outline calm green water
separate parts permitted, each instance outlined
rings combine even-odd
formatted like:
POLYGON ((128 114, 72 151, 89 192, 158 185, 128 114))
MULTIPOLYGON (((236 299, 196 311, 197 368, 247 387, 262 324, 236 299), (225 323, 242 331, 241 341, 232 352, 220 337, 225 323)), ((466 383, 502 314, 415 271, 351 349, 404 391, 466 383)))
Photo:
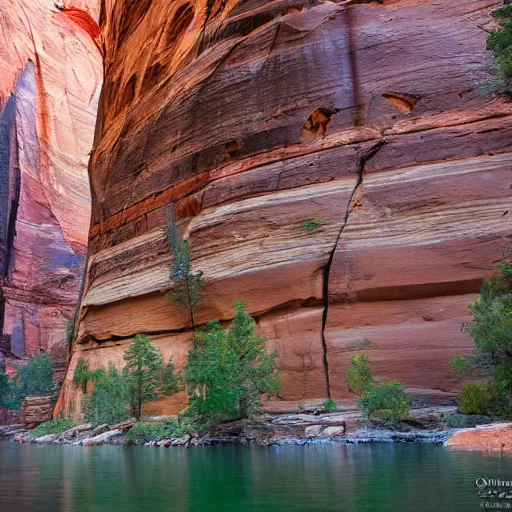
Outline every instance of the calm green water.
POLYGON ((216 512, 243 511, 288 512, 312 511, 381 512, 468 512, 481 510, 474 481, 478 477, 512 479, 512 458, 450 451, 438 446, 389 444, 348 446, 344 445, 270 448, 208 447, 185 449, 105 446, 91 447, 17 445, 11 441, 1 441, 0 446, 0 511, 52 512, 137 511, 216 512))

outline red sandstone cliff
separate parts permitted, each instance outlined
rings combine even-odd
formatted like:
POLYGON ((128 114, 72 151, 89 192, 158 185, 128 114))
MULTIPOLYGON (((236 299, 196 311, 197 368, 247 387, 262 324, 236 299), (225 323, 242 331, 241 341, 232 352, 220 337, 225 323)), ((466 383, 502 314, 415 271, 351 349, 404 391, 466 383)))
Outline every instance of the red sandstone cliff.
POLYGON ((400 0, 339 2, 315 0, 174 0, 103 0, 100 17, 105 57, 105 83, 100 100, 94 152, 91 159, 92 211, 87 274, 78 339, 61 399, 65 411, 78 411, 80 394, 71 381, 78 358, 85 357, 93 368, 110 360, 122 363, 122 353, 136 332, 149 332, 156 345, 183 366, 192 339, 187 314, 165 298, 171 257, 164 231, 171 207, 175 208, 185 237, 189 240, 195 269, 204 271, 206 297, 195 312, 199 322, 232 317, 234 298, 242 298, 258 321, 260 332, 279 353, 283 398, 348 397, 343 375, 350 356, 371 339, 370 353, 377 378, 396 378, 417 389, 454 391, 460 383, 448 366, 451 356, 471 351, 471 342, 461 330, 469 305, 512 231, 512 104, 480 94, 489 79, 490 56, 484 49, 492 11, 501 3, 493 0, 400 0), (324 222, 317 230, 307 230, 303 224, 311 218, 324 222))
POLYGON ((0 6, 0 67, 2 71, 0 78, 0 334, 5 343, 3 348, 18 356, 34 355, 41 349, 52 351, 61 363, 67 362, 66 325, 74 316, 84 266, 90 211, 90 196, 87 172, 87 165, 92 142, 102 75, 101 58, 97 45, 99 29, 92 16, 96 16, 96 8, 91 1, 87 7, 83 1, 74 8, 45 0, 3 0, 0 6))

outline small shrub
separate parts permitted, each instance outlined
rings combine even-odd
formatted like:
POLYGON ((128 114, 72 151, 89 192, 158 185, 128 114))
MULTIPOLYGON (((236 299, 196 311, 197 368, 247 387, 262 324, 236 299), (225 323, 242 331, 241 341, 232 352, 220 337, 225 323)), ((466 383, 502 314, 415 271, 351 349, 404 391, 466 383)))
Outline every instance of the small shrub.
POLYGON ((198 431, 198 425, 193 416, 187 411, 186 411, 171 419, 166 423, 166 427, 168 431, 171 435, 180 437, 186 434, 192 434, 198 431))
POLYGON ((370 360, 367 354, 359 354, 353 356, 351 359, 345 376, 347 385, 350 391, 358 395, 362 395, 373 383, 373 379, 371 370, 368 365, 370 360))
POLYGON ((489 407, 489 398, 487 385, 475 383, 473 384, 469 384, 463 387, 459 394, 459 408, 462 413, 469 414, 482 414, 486 413, 489 407))
POLYGON ((453 358, 450 362, 451 366, 457 373, 462 374, 470 374, 472 367, 472 363, 471 359, 463 356, 457 356, 453 358))
POLYGON ((302 227, 307 230, 311 232, 313 232, 320 228, 321 226, 326 225, 326 222, 319 219, 313 218, 308 220, 307 220, 302 223, 302 227))
POLYGON ((404 387, 399 381, 385 381, 371 385, 358 402, 358 406, 368 418, 375 417, 387 421, 401 421, 409 416, 413 398, 404 392, 404 387))
POLYGON ((507 5, 502 8, 494 11, 493 16, 499 25, 499 28, 491 31, 487 39, 487 49, 493 52, 496 65, 495 76, 495 80, 490 89, 506 94, 511 95, 512 91, 512 5, 507 5))
POLYGON ((77 363, 77 364, 73 378, 73 382, 76 386, 80 386, 83 392, 87 391, 86 390, 87 383, 90 378, 90 372, 88 364, 84 359, 80 358, 77 363))
POLYGON ((129 410, 130 400, 126 372, 122 375, 111 362, 108 369, 103 378, 98 381, 92 394, 84 398, 84 412, 85 418, 95 426, 102 424, 114 424, 126 419, 130 416, 129 410))
POLYGON ((449 427, 456 428, 464 428, 473 427, 477 425, 489 423, 493 421, 492 417, 481 415, 467 415, 454 413, 445 416, 444 421, 449 427))
POLYGON ((77 425, 77 422, 67 417, 63 417, 55 419, 43 423, 38 426, 29 433, 29 437, 35 438, 51 434, 61 433, 77 425))
POLYGON ((8 408, 9 404, 9 400, 11 391, 11 381, 9 377, 5 371, 5 365, 0 364, 0 407, 4 407, 8 408))
POLYGON ((323 407, 325 412, 333 412, 337 410, 337 405, 335 401, 333 399, 329 398, 324 402, 323 407))
POLYGON ((131 428, 125 435, 126 439, 137 444, 143 444, 150 441, 163 439, 167 437, 167 430, 164 423, 149 423, 139 422, 134 425, 131 428))

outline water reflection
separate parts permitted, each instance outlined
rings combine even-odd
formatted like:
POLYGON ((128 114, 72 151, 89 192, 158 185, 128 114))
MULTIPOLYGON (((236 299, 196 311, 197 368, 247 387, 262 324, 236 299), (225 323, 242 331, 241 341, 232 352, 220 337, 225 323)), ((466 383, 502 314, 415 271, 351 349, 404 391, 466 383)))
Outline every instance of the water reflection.
POLYGON ((268 449, 235 447, 175 449, 121 447, 111 446, 89 447, 18 445, 12 442, 0 442, 0 512, 31 511, 71 512, 136 511, 197 512, 201 511, 286 512, 316 511, 371 512, 401 511, 428 512, 438 511, 463 512, 480 509, 474 482, 478 476, 506 479, 512 479, 512 458, 496 456, 485 457, 478 453, 451 452, 439 447, 427 445, 386 445, 286 447, 268 449))

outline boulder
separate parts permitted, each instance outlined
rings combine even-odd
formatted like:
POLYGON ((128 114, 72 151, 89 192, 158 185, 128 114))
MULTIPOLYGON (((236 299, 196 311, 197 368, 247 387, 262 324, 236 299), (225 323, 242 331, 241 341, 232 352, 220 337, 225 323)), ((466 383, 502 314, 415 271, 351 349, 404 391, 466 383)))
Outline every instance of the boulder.
POLYGON ((107 431, 95 436, 84 439, 82 443, 80 443, 84 445, 82 446, 87 446, 100 445, 108 442, 116 437, 121 435, 122 431, 118 429, 114 429, 116 430, 111 430, 107 431))

